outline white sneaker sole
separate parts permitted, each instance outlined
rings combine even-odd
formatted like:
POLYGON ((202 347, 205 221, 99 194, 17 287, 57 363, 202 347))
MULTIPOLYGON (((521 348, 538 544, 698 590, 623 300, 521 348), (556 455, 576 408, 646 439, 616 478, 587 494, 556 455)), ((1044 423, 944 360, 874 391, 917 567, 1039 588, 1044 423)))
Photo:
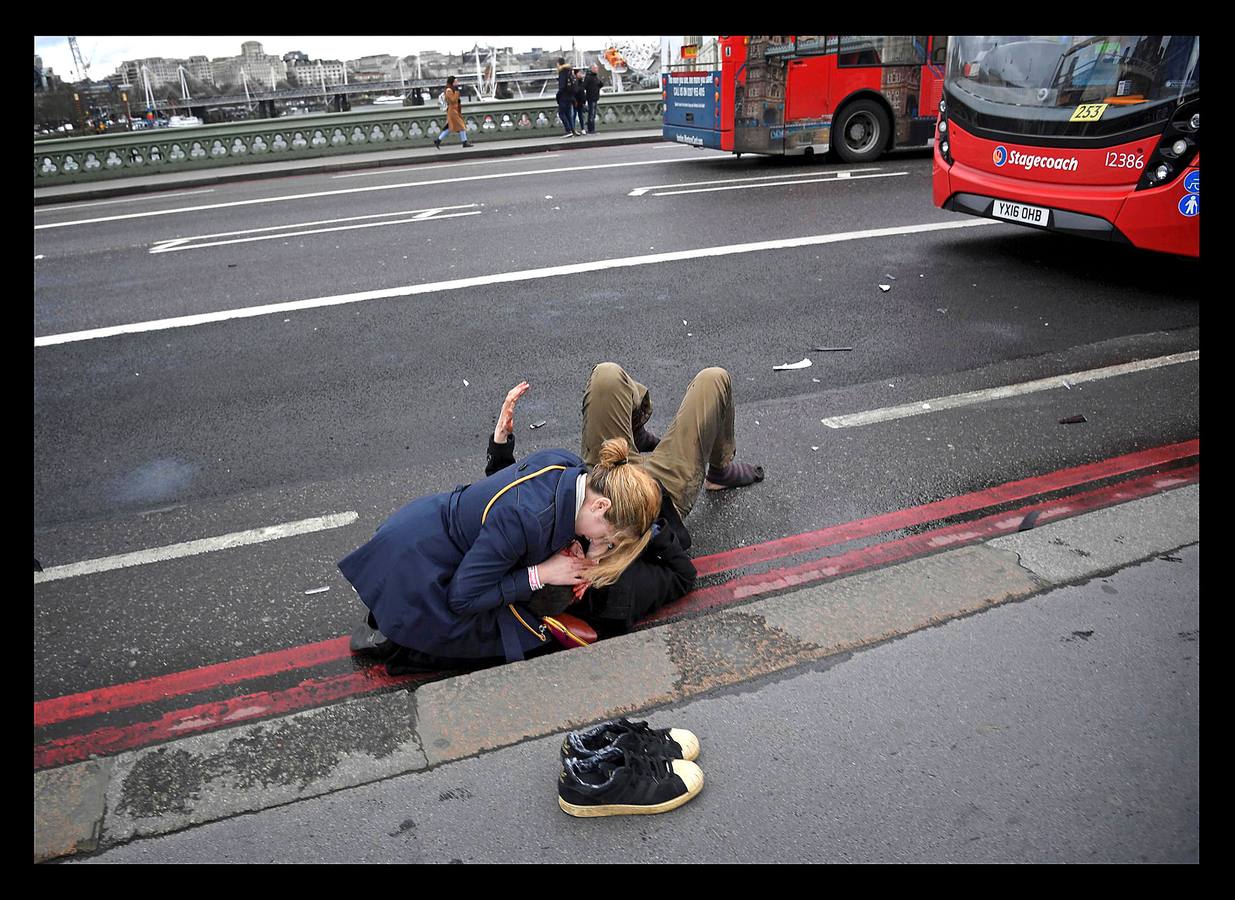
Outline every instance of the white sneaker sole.
POLYGON ((701 792, 704 782, 704 776, 702 770, 692 762, 684 760, 673 760, 671 764, 675 774, 679 776, 687 788, 687 792, 669 801, 653 805, 612 804, 608 805, 577 805, 569 803, 559 796, 559 807, 568 814, 577 817, 600 817, 620 815, 632 815, 657 814, 673 810, 687 803, 701 792))

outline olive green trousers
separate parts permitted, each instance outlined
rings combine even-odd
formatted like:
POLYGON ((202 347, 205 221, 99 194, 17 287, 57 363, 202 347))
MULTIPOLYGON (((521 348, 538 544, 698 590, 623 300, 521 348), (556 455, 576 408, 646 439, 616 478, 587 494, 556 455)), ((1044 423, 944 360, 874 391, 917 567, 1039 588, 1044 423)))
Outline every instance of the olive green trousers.
MULTIPOLYGON (((709 465, 720 467, 728 465, 735 455, 734 408, 730 375, 724 368, 712 367, 698 373, 688 387, 676 413, 653 452, 635 455, 641 466, 665 488, 683 519, 689 514, 701 489, 709 465)), ((591 466, 599 462, 599 451, 604 440, 622 437, 634 448, 634 432, 647 423, 652 413, 652 403, 648 389, 636 381, 618 364, 606 362, 596 366, 589 379, 583 395, 582 458, 591 466)))

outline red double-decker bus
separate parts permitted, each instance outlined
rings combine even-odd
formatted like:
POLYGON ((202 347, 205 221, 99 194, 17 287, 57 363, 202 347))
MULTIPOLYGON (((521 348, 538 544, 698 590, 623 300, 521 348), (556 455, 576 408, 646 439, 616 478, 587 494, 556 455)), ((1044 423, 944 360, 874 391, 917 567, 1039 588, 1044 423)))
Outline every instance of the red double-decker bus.
POLYGON ((1126 243, 1157 251, 1199 258, 1199 36, 968 36, 950 38, 944 91, 934 152, 933 195, 937 207, 1044 229, 1126 243))
POLYGON ((705 66, 690 60, 673 64, 661 75, 665 102, 663 133, 666 140, 733 152, 784 155, 822 154, 832 150, 846 162, 866 162, 893 148, 930 146, 933 136, 944 71, 947 38, 940 36, 721 36, 717 42, 718 61, 705 66))

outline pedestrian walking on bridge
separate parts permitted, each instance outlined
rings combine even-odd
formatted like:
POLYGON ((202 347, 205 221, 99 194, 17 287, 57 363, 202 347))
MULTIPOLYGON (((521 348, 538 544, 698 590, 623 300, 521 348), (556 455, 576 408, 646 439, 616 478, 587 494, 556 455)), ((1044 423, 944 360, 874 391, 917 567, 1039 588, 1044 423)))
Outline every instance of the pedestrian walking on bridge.
POLYGON ((435 148, 440 149, 442 141, 451 133, 460 133, 463 148, 470 148, 465 122, 461 110, 461 94, 455 86, 455 76, 448 76, 446 83, 446 87, 443 93, 445 100, 447 116, 447 127, 434 141, 435 148))

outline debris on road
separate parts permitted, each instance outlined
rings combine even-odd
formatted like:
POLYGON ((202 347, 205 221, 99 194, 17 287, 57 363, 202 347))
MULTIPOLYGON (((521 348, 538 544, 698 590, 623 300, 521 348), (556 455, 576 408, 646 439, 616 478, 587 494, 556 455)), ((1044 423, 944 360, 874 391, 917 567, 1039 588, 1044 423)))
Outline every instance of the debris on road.
POLYGON ((326 592, 330 590, 330 586, 322 587, 305 591, 305 595, 309 595, 326 592))
POLYGON ((853 347, 816 347, 812 348, 817 352, 835 352, 852 351, 853 347))
POLYGON ((817 451, 821 448, 818 446, 811 445, 813 446, 811 447, 812 451, 817 451))
POLYGON ((804 369, 809 367, 813 364, 809 358, 805 358, 797 363, 792 363, 773 366, 773 370, 777 371, 796 370, 804 369))
POLYGON ((543 420, 538 422, 533 423, 528 427, 531 429, 537 429, 546 425, 548 422, 543 420))
POLYGON ((465 379, 463 379, 463 385, 466 387, 470 386, 470 383, 465 379))
POLYGON ((887 292, 891 290, 891 285, 881 284, 879 285, 880 291, 887 292))
POLYGON ((1082 415, 1075 415, 1059 420, 1059 424, 1078 424, 1087 422, 1087 419, 1082 415))

